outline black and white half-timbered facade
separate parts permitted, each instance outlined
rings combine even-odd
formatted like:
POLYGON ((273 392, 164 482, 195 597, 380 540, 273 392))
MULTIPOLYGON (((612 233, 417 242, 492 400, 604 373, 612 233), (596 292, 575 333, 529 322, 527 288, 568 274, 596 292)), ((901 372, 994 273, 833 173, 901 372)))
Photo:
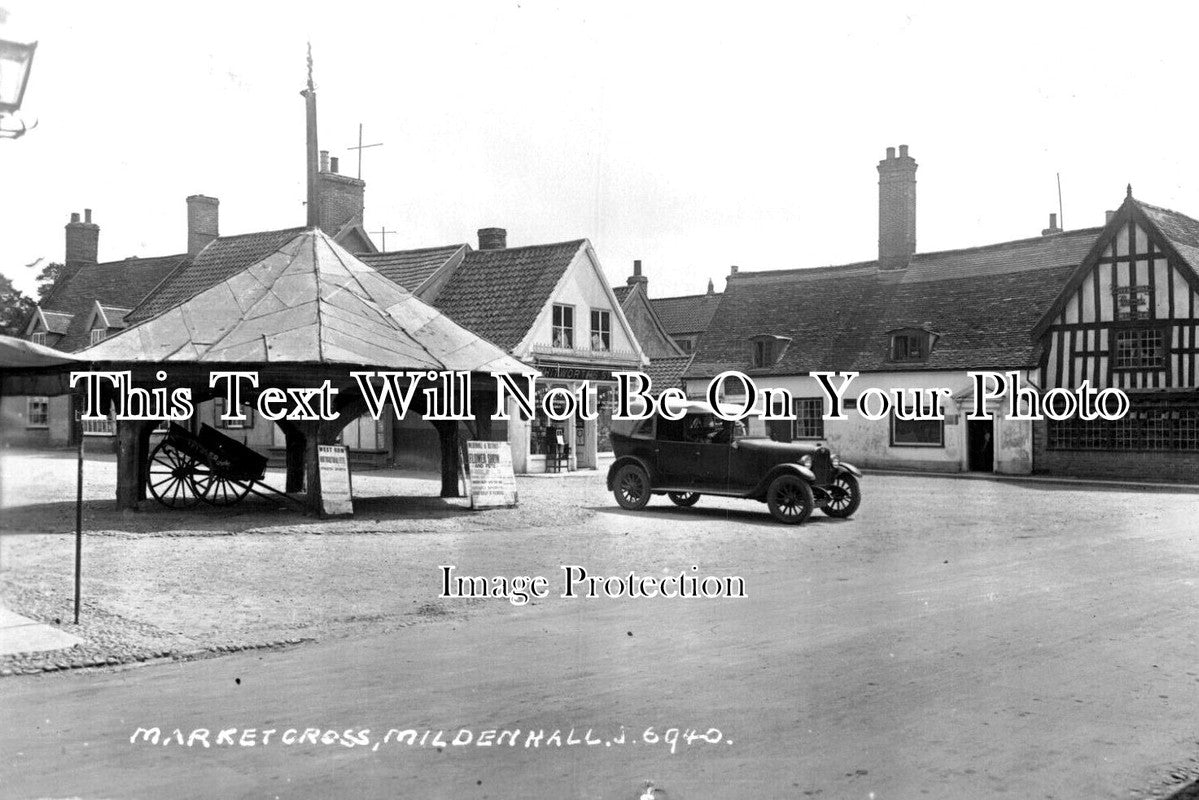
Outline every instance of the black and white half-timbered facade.
POLYGON ((1131 187, 1122 206, 1114 214, 1033 332, 1041 346, 1040 382, 1043 388, 1118 387, 1130 398, 1130 412, 1118 421, 1072 419, 1064 421, 1047 420, 1034 426, 1034 461, 1039 472, 1085 475, 1117 475, 1195 481, 1199 477, 1199 220, 1133 199, 1131 187))

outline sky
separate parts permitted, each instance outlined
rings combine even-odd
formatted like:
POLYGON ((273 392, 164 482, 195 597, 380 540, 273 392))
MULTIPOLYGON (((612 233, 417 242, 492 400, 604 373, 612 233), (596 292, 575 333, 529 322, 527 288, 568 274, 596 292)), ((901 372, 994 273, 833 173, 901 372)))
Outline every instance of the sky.
POLYGON ((387 229, 388 250, 475 241, 478 227, 505 227, 510 246, 589 238, 611 282, 623 284, 635 258, 643 261, 652 297, 700 293, 713 278, 718 292, 734 263, 743 271, 809 267, 871 259, 877 254, 877 164, 888 146, 907 144, 918 163, 917 244, 921 253, 1037 236, 1057 209, 1059 172, 1065 228, 1094 227, 1123 200, 1127 183, 1140 199, 1199 217, 1198 151, 1190 118, 1199 58, 1192 40, 1199 12, 1187 4, 1045 4, 592 2, 150 3, 0 0, 7 13, 0 38, 39 42, 22 114, 38 126, 21 139, 0 141, 0 271, 31 292, 38 259, 60 261, 69 213, 91 207, 100 232, 100 260, 179 253, 186 247, 186 195, 218 196, 223 235, 303 225, 305 47, 313 44, 321 142, 354 175, 359 123, 373 147, 364 154, 367 230, 387 229))

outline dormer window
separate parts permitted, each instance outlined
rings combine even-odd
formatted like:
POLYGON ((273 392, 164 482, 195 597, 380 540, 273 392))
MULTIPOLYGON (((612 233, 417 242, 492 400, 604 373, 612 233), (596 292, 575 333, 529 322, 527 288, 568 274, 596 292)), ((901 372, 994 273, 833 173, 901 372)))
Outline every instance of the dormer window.
POLYGON ((908 328, 891 331, 890 338, 889 361, 896 362, 916 363, 927 361, 932 348, 938 336, 927 324, 921 328, 908 328))
POLYGON ((107 329, 101 328, 93 328, 90 332, 90 344, 93 345, 100 343, 106 338, 107 329))
POLYGON ((780 359, 791 339, 788 337, 762 334, 750 338, 751 350, 751 360, 753 368, 764 368, 772 366, 780 359))
POLYGON ((45 330, 33 332, 30 338, 33 343, 41 345, 46 345, 47 341, 47 332, 45 330))

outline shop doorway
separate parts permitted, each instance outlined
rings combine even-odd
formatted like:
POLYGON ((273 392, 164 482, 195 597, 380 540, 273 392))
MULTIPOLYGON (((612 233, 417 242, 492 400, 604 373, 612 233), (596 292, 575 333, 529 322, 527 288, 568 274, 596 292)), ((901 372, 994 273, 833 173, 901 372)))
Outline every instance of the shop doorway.
POLYGON ((994 420, 967 420, 968 458, 968 470, 975 472, 994 472, 994 420))

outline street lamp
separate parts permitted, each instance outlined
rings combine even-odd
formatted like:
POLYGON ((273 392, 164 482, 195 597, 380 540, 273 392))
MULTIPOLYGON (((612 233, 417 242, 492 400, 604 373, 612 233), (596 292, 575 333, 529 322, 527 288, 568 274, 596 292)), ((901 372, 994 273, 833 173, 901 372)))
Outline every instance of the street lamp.
MULTIPOLYGON (((26 44, 0 39, 0 122, 12 116, 20 109, 24 95, 37 42, 26 44)), ((23 135, 27 129, 25 123, 19 119, 20 129, 5 128, 0 124, 0 138, 17 138, 23 135)))

